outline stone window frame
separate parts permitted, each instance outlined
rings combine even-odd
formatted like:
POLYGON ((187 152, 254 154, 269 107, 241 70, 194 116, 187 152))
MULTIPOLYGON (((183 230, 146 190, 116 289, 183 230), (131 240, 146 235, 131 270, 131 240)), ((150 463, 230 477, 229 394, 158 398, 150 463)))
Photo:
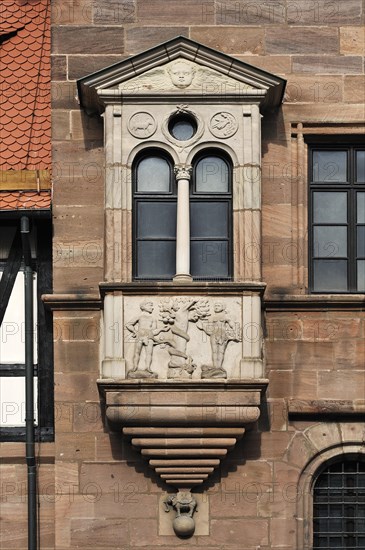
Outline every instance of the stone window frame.
POLYGON ((327 465, 337 460, 345 460, 348 458, 356 456, 365 460, 365 448, 363 443, 348 442, 336 443, 332 447, 321 450, 309 461, 302 471, 298 481, 297 496, 297 548, 303 550, 312 550, 313 544, 313 491, 314 485, 319 475, 327 465))
MULTIPOLYGON (((189 155, 190 161, 182 166, 173 158, 160 142, 158 147, 152 147, 148 144, 139 150, 132 160, 132 268, 133 272, 132 277, 134 281, 143 280, 159 281, 172 279, 158 278, 142 278, 137 276, 137 263, 136 240, 137 236, 135 204, 138 197, 136 186, 138 165, 143 159, 148 157, 150 153, 165 159, 174 173, 172 177, 170 198, 175 198, 177 205, 177 227, 175 244, 176 252, 176 274, 173 280, 192 280, 190 260, 192 239, 190 233, 190 204, 200 198, 201 202, 205 198, 208 203, 210 200, 223 201, 229 205, 227 237, 228 246, 227 261, 227 277, 219 277, 218 280, 228 282, 233 279, 233 251, 234 247, 233 234, 233 182, 234 162, 230 153, 220 146, 202 143, 198 151, 193 150, 189 155), (222 159, 228 167, 228 174, 229 190, 225 193, 195 193, 198 198, 194 199, 194 188, 196 177, 196 167, 200 161, 209 156, 213 156, 222 159), (180 188, 185 184, 185 190, 180 188), (183 218, 185 223, 181 224, 183 218), (186 226, 181 229, 181 225, 186 226)), ((203 277, 194 277, 194 280, 212 281, 218 278, 205 276, 203 277)), ((154 198, 162 198, 163 194, 153 193, 154 198)), ((152 199, 152 194, 145 200, 152 199)))

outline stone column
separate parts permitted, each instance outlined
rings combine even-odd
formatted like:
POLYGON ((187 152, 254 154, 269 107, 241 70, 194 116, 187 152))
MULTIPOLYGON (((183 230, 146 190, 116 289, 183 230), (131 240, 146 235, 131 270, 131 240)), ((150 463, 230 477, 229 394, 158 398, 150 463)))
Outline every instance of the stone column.
POLYGON ((190 272, 190 228, 189 205, 189 185, 192 168, 191 166, 179 165, 175 166, 178 193, 177 200, 177 218, 176 241, 176 274, 174 278, 176 282, 193 281, 190 272))

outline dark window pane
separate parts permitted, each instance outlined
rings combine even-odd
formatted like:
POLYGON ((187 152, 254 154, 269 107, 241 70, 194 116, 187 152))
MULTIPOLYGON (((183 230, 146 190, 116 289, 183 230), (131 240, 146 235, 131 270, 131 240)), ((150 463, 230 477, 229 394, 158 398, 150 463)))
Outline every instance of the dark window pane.
POLYGON ((194 278, 225 278, 229 276, 228 245, 226 241, 220 241, 191 241, 191 273, 194 278))
POLYGON ((314 290, 327 292, 330 291, 347 291, 348 287, 347 282, 347 260, 315 260, 313 264, 313 274, 314 290))
POLYGON ((175 238, 176 234, 176 202, 143 202, 140 201, 136 202, 137 210, 137 238, 175 238))
POLYGON ((356 156, 357 160, 356 165, 356 181, 359 182, 365 182, 365 151, 357 151, 356 156))
POLYGON ((229 192, 229 172, 227 163, 222 158, 212 156, 202 158, 197 164, 195 175, 196 180, 195 185, 196 192, 201 193, 225 193, 229 192))
POLYGON ((358 260, 357 263, 357 287, 358 291, 363 292, 365 292, 365 260, 358 260))
POLYGON ((347 227, 331 226, 314 227, 313 244, 313 251, 314 257, 322 257, 326 258, 335 257, 347 257, 347 227))
POLYGON ((363 192, 358 192, 357 195, 357 223, 365 223, 365 193, 363 192))
POLYGON ((347 223, 347 193, 343 192, 313 192, 313 223, 347 223))
POLYGON ((141 241, 137 243, 137 278, 155 279, 171 279, 175 274, 175 265, 176 261, 175 254, 176 246, 174 241, 141 241))
POLYGON ((331 183, 338 182, 347 182, 347 155, 346 151, 323 151, 317 150, 313 152, 313 182, 320 182, 331 183))
POLYGON ((170 166, 166 159, 159 157, 151 156, 140 161, 137 168, 137 191, 147 193, 168 193, 170 189, 170 166))
POLYGON ((191 202, 190 209, 190 224, 191 238, 200 238, 204 237, 219 238, 224 238, 228 236, 228 219, 230 202, 208 202, 191 202))
POLYGON ((357 256, 361 258, 365 258, 365 226, 359 226, 361 227, 357 227, 357 256))

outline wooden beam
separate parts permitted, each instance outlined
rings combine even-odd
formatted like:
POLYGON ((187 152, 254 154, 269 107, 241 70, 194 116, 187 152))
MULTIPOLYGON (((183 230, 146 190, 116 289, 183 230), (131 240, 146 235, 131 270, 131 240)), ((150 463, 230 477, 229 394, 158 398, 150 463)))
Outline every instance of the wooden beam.
POLYGON ((0 191, 31 191, 51 190, 51 176, 49 170, 7 170, 3 171, 0 171, 0 191))

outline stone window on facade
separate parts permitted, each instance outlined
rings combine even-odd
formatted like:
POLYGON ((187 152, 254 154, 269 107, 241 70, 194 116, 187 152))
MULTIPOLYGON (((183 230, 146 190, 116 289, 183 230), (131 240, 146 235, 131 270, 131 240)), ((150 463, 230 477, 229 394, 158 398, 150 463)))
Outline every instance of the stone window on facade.
POLYGON ((328 465, 319 475, 314 486, 313 501, 313 550, 322 549, 332 550, 336 548, 356 550, 365 548, 365 462, 354 459, 349 459, 328 465))
POLYGON ((358 146, 313 146, 310 150, 310 224, 312 229, 310 235, 310 269, 311 287, 313 292, 355 293, 365 291, 365 149, 358 146))
MULTIPOLYGON (((138 156, 134 164, 133 207, 134 249, 134 279, 171 279, 176 275, 190 277, 200 280, 228 280, 232 273, 232 197, 231 180, 232 169, 230 159, 220 151, 215 149, 202 150, 193 160, 191 166, 182 168, 173 164, 173 160, 164 151, 147 149, 138 156)), ((194 129, 189 120, 174 120, 172 130, 186 139, 194 129)))
MULTIPOLYGON (((24 295, 24 269, 19 221, 14 219, 2 222, 0 230, 0 319, 1 323, 0 338, 0 393, 1 397, 0 422, 0 441, 25 440, 25 318, 24 295)), ((33 222, 31 234, 31 249, 34 288, 33 296, 34 342, 34 389, 36 434, 43 440, 53 439, 53 396, 52 323, 51 314, 45 311, 41 296, 51 290, 51 228, 47 221, 38 220, 33 222)))

